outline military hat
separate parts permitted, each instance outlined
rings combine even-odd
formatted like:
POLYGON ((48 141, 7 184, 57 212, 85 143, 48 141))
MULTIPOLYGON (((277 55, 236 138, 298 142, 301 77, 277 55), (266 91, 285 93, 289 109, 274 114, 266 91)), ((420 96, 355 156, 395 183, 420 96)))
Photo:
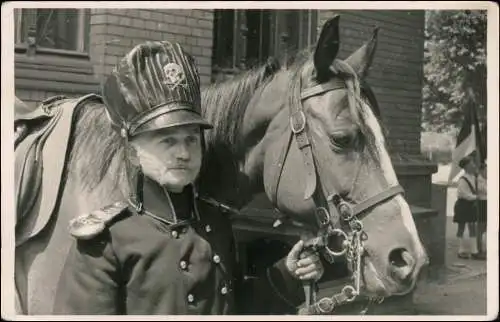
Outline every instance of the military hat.
POLYGON ((108 115, 114 125, 120 128, 123 136, 125 130, 128 136, 133 136, 143 132, 187 124, 198 124, 204 129, 213 127, 201 115, 200 77, 193 57, 189 54, 177 43, 172 43, 168 41, 149 41, 136 46, 119 62, 105 82, 102 89, 102 94, 108 115))

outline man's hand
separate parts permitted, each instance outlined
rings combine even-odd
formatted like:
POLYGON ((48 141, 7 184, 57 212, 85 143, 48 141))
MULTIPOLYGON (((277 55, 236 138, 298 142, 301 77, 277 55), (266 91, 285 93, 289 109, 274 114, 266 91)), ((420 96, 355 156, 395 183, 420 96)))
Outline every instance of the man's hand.
POLYGON ((296 243, 287 256, 286 265, 291 274, 302 280, 311 280, 318 281, 322 276, 324 272, 324 268, 318 254, 314 252, 308 250, 304 250, 304 243, 301 239, 300 241, 296 243))

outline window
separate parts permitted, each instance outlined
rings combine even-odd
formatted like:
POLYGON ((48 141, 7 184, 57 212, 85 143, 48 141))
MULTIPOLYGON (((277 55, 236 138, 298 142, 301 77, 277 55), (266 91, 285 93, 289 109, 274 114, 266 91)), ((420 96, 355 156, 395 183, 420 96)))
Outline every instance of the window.
POLYGON ((222 9, 215 10, 214 29, 214 53, 213 58, 214 72, 234 73, 264 62, 270 56, 282 56, 305 48, 313 44, 316 40, 317 14, 316 10, 234 10, 222 9))
POLYGON ((31 47, 35 46, 37 49, 47 49, 51 51, 73 52, 84 53, 88 53, 89 21, 89 10, 83 9, 15 9, 15 35, 16 45, 31 47))

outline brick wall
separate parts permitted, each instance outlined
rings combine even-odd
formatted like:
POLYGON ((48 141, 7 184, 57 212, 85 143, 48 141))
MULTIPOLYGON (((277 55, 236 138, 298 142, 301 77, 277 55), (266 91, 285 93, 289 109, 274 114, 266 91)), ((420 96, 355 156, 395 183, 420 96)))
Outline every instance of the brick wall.
POLYGON ((425 24, 424 17, 424 11, 356 11, 352 10, 342 11, 320 10, 318 30, 319 32, 324 22, 335 14, 340 14, 340 28, 341 46, 339 54, 339 58, 345 58, 370 38, 375 26, 380 27, 378 41, 378 45, 368 78, 368 82, 372 86, 381 108, 384 125, 388 131, 388 143, 392 152, 398 152, 404 155, 420 155, 421 110, 422 96, 421 92, 423 77, 423 36, 425 24))
POLYGON ((178 42, 190 53, 194 56, 199 69, 202 86, 210 84, 213 35, 213 10, 160 10, 138 9, 91 9, 89 43, 90 57, 86 59, 81 58, 72 60, 66 57, 53 56, 44 58, 50 61, 50 72, 54 74, 50 79, 46 79, 46 73, 39 67, 46 65, 42 62, 37 62, 42 57, 39 53, 32 59, 27 59, 24 54, 16 54, 16 96, 26 102, 29 106, 34 107, 47 98, 55 95, 78 96, 93 92, 99 91, 99 85, 103 80, 105 75, 109 75, 114 65, 130 50, 136 45, 147 40, 169 40, 178 42), (38 84, 46 84, 43 89, 38 88, 38 84), (60 61, 66 61, 62 67, 60 61), (76 69, 71 65, 80 66, 76 69))
POLYGON ((15 54, 15 95, 29 106, 34 108, 42 101, 49 97, 59 95, 64 95, 68 97, 76 97, 98 91, 98 82, 93 73, 93 69, 88 58, 84 56, 74 57, 39 51, 31 57, 21 52, 15 54))
POLYGON ((169 40, 178 42, 190 53, 194 56, 199 69, 202 85, 210 84, 213 35, 213 10, 160 10, 138 9, 92 9, 90 34, 91 60, 94 66, 94 71, 98 79, 102 80, 104 75, 109 75, 114 65, 130 50, 136 45, 147 40, 169 40))

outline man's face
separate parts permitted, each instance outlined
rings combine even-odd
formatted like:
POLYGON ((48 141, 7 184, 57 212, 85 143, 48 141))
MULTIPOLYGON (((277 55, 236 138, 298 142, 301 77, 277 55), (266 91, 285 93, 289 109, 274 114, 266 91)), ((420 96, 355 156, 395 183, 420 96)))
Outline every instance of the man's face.
POLYGON ((193 182, 196 178, 200 170, 202 159, 201 134, 199 126, 195 125, 186 125, 159 130, 138 135, 131 142, 137 151, 138 157, 143 170, 144 174, 173 192, 180 192, 187 185, 193 182))

